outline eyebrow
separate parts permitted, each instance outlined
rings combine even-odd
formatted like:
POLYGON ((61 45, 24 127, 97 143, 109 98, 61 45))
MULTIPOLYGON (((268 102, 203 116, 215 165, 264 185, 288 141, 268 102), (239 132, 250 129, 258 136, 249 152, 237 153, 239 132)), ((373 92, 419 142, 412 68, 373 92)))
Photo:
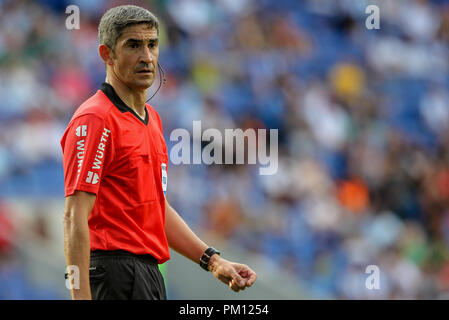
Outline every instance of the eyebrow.
MULTIPOLYGON (((139 39, 135 39, 131 38, 127 40, 126 39, 125 45, 131 43, 139 43, 139 44, 144 42, 144 40, 139 39)), ((147 40, 150 43, 157 43, 159 39, 160 38, 152 38, 147 40)))

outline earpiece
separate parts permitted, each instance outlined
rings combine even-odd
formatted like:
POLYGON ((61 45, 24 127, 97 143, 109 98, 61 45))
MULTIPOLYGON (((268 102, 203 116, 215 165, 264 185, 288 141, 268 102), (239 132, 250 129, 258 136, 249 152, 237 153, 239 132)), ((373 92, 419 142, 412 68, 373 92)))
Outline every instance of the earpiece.
POLYGON ((167 81, 165 74, 162 67, 158 61, 159 78, 160 79, 158 88, 157 89, 153 95, 145 102, 147 102, 153 98, 159 90, 161 87, 163 83, 164 85, 167 81))
POLYGON ((164 70, 163 69, 159 62, 158 63, 158 68, 162 76, 162 81, 164 85, 167 81, 166 77, 165 76, 164 70))

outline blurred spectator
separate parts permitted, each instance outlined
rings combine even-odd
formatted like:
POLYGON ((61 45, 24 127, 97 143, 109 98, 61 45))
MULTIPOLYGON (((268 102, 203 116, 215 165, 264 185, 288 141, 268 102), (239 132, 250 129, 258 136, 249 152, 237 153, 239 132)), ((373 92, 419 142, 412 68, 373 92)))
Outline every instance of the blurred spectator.
MULTIPOLYGON (((171 1, 136 1, 162 18, 160 62, 167 72, 168 82, 151 102, 161 115, 167 143, 171 149, 170 132, 177 127, 192 130, 192 120, 201 120, 203 129, 279 128, 279 168, 274 176, 258 176, 258 165, 169 165, 168 195, 176 209, 192 224, 208 228, 218 235, 265 256, 296 273, 314 297, 361 298, 442 298, 449 287, 449 165, 449 6, 440 0, 376 1, 381 13, 381 30, 367 30, 364 25, 366 1, 175 0, 171 1), (365 288, 365 267, 377 264, 381 273, 380 291, 370 291, 365 288)), ((20 1, 0 1, 0 197, 19 196, 64 197, 59 140, 70 117, 80 102, 92 94, 104 79, 104 67, 97 53, 97 20, 109 6, 123 4, 119 1, 74 1, 81 9, 81 29, 70 31, 64 27, 66 1, 20 1)), ((26 287, 8 281, 22 272, 19 265, 8 264, 0 275, 0 288, 26 287)), ((3 235, 8 225, 0 211, 0 250, 14 250, 3 235)), ((24 293, 7 291, 0 297, 21 297, 24 293)), ((42 221, 37 230, 45 237, 45 225, 42 221)))

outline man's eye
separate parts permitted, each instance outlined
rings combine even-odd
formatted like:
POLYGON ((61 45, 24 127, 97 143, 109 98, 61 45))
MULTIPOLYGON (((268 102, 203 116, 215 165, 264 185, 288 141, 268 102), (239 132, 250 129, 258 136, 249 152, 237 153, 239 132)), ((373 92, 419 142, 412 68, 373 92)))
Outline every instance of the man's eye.
POLYGON ((130 47, 134 49, 139 47, 138 46, 137 44, 136 44, 130 44, 130 47))

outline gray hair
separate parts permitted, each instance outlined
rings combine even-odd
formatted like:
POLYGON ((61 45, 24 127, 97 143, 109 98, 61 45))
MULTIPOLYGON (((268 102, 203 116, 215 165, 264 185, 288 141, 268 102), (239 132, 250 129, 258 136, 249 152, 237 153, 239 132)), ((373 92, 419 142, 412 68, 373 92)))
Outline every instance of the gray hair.
POLYGON ((131 25, 145 23, 152 27, 156 28, 159 34, 159 22, 156 16, 146 9, 133 5, 124 5, 111 8, 103 15, 100 21, 98 29, 98 33, 100 44, 105 44, 114 51, 117 40, 121 35, 125 28, 131 25))

